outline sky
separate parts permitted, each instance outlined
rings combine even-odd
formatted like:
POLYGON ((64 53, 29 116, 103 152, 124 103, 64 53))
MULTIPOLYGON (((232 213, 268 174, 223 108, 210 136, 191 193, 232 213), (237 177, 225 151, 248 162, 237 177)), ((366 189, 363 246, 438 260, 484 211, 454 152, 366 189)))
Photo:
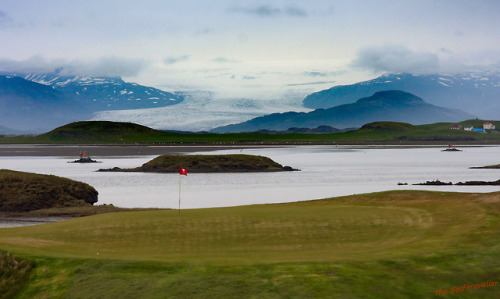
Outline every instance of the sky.
POLYGON ((416 73, 451 73, 475 70, 499 70, 500 64, 500 0, 351 0, 347 1, 327 0, 294 1, 282 0, 209 0, 152 0, 148 1, 110 0, 0 0, 0 71, 15 72, 58 72, 65 75, 122 76, 125 80, 170 91, 195 90, 210 90, 220 97, 272 99, 290 96, 300 96, 337 85, 350 84, 374 78, 385 73, 405 72, 416 73))

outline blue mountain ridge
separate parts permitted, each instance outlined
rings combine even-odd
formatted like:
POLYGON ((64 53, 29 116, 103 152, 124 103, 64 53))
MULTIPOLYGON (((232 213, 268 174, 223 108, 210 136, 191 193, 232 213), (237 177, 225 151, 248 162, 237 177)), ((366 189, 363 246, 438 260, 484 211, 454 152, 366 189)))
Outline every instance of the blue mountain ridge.
POLYGON ((163 91, 152 87, 148 87, 133 83, 124 82, 120 77, 102 77, 80 76, 61 76, 57 74, 17 74, 24 79, 49 86, 71 98, 75 101, 86 106, 90 110, 94 111, 111 110, 121 110, 163 107, 179 103, 183 100, 183 96, 179 94, 163 91))
POLYGON ((436 74, 424 74, 418 75, 405 73, 401 74, 387 74, 371 80, 348 85, 337 86, 308 95, 303 102, 304 106, 312 109, 323 108, 329 108, 340 105, 354 103, 360 98, 367 97, 379 91, 390 90, 402 90, 416 95, 435 105, 460 109, 466 111, 478 117, 488 119, 496 119, 500 114, 500 72, 470 72, 452 75, 436 74))
POLYGON ((81 105, 73 101, 60 92, 48 86, 29 81, 19 77, 0 76, 0 125, 10 129, 34 132, 41 132, 47 129, 72 121, 86 119, 91 113, 81 105))
POLYGON ((288 113, 277 113, 255 118, 246 122, 215 128, 212 132, 222 133, 237 132, 250 132, 262 130, 285 130, 291 127, 301 127, 314 128, 322 125, 331 126, 337 128, 344 128, 359 127, 367 123, 378 121, 385 121, 406 122, 414 125, 438 122, 451 122, 460 121, 473 118, 473 116, 460 110, 441 107, 427 103, 421 98, 407 92, 395 90, 377 92, 369 97, 362 98, 354 103, 341 105, 326 109, 317 109, 308 113, 286 112, 288 113))
POLYGON ((120 78, 77 76, 60 76, 56 74, 5 74, 0 76, 0 126, 7 127, 1 131, 19 130, 37 133, 46 131, 71 122, 90 119, 95 112, 107 110, 122 110, 163 107, 179 103, 184 100, 184 95, 163 91, 155 88, 143 86, 138 84, 125 82, 120 78))

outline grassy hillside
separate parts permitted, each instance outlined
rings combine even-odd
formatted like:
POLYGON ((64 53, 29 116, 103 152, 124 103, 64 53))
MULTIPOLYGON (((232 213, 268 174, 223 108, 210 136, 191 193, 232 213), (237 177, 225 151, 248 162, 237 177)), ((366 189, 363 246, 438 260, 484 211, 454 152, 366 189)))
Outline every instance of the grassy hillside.
MULTIPOLYGON (((448 143, 453 142, 482 144, 487 143, 500 143, 500 121, 495 122, 497 129, 488 133, 469 132, 462 130, 450 130, 452 123, 442 123, 414 126, 406 123, 388 122, 378 122, 367 124, 357 130, 345 132, 324 134, 303 134, 297 133, 285 134, 242 133, 220 134, 198 133, 169 133, 130 123, 122 123, 99 121, 89 121, 69 124, 42 135, 31 137, 0 137, 0 144, 17 143, 73 144, 186 144, 266 144, 283 143, 296 144, 319 143, 424 143, 448 143)), ((469 120, 458 124, 467 125, 482 126, 484 120, 469 120)))
POLYGON ((7 170, 0 170, 0 212, 23 212, 41 209, 58 207, 85 206, 91 205, 97 202, 98 193, 95 189, 87 184, 51 175, 44 175, 7 170))
MULTIPOLYGON (((434 297, 436 290, 451 292, 457 286, 500 280, 500 193, 478 194, 405 191, 394 191, 296 203, 175 211, 154 211, 105 214, 34 227, 0 229, 0 249, 11 252, 33 264, 28 283, 18 294, 20 298, 46 297, 113 298, 120 296, 148 298, 170 297, 215 298, 237 297, 248 298, 318 297, 373 298, 434 297)), ((500 294, 500 284, 455 294, 457 298, 497 298, 500 294)))
MULTIPOLYGON (((500 131, 496 130, 485 133, 473 132, 461 130, 450 130, 452 123, 439 123, 414 126, 406 123, 384 122, 376 122, 365 125, 356 131, 341 133, 337 134, 339 141, 345 141, 349 140, 353 141, 360 140, 371 141, 400 142, 417 143, 424 142, 452 143, 456 142, 461 143, 496 143, 500 142, 500 131)), ((476 127, 481 127, 484 121, 476 120, 471 120, 458 123, 463 126, 472 125, 476 127)))
POLYGON ((163 136, 164 133, 141 125, 130 123, 113 122, 105 121, 86 121, 84 122, 76 122, 55 129, 47 133, 37 136, 35 139, 42 141, 51 142, 107 142, 113 143, 128 142, 135 139, 140 139, 146 136, 152 138, 163 136))

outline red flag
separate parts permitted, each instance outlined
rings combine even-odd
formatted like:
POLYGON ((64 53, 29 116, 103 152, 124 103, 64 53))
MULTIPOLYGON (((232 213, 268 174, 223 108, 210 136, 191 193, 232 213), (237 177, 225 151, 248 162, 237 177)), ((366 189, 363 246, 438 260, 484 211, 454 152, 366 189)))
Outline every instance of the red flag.
POLYGON ((179 170, 180 175, 186 175, 186 177, 188 172, 185 168, 181 167, 180 167, 179 170))

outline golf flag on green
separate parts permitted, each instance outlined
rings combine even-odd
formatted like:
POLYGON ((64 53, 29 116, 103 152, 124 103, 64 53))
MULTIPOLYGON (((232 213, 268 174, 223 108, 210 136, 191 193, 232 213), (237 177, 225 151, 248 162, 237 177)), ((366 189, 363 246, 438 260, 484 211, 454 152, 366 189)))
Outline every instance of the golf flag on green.
POLYGON ((180 175, 184 175, 187 176, 188 171, 184 168, 182 167, 179 168, 180 175))
POLYGON ((181 175, 183 175, 187 176, 188 171, 185 168, 181 167, 179 169, 179 197, 178 210, 180 214, 181 198, 181 175))

